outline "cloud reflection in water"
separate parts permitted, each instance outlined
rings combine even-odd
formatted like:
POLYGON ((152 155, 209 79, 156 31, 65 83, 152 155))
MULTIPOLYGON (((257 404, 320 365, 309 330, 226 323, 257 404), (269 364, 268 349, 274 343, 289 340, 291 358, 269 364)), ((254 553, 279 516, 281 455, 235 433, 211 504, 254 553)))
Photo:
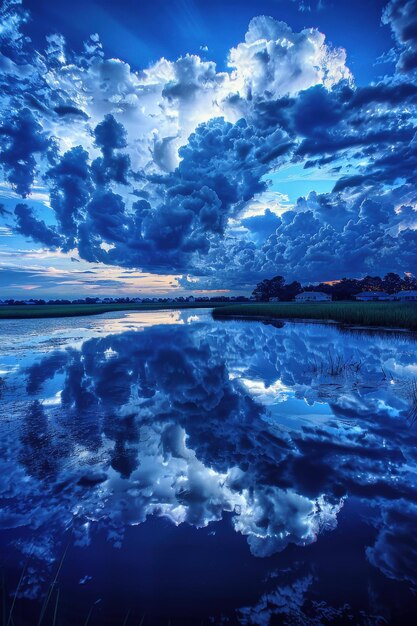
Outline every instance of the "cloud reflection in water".
MULTIPOLYGON (((31 598, 41 591, 47 571, 60 555, 58 539, 70 528, 75 545, 89 547, 96 528, 105 529, 109 541, 120 548, 127 528, 143 523, 151 516, 165 516, 177 525, 187 523, 199 529, 230 514, 233 528, 246 538, 252 556, 265 557, 281 552, 290 545, 305 546, 314 543, 324 531, 335 530, 343 505, 356 500, 369 504, 368 521, 376 531, 375 543, 363 547, 363 558, 387 577, 417 588, 417 545, 413 529, 417 524, 417 491, 415 473, 417 433, 408 420, 413 399, 409 389, 416 364, 415 341, 405 334, 400 336, 341 332, 336 327, 313 324, 287 324, 281 328, 255 323, 215 323, 204 318, 194 320, 185 315, 161 314, 156 326, 145 323, 154 313, 132 320, 142 332, 129 329, 121 333, 117 322, 103 319, 102 334, 45 354, 34 351, 32 361, 5 376, 2 410, 0 493, 3 501, 0 529, 23 529, 13 546, 36 561, 36 574, 26 578, 22 593, 31 598)), ((275 606, 271 614, 280 614, 280 602, 291 612, 282 584, 279 590, 260 599, 258 606, 238 612, 240 623, 266 624, 265 607, 275 606)), ((311 573, 303 571, 290 592, 304 598, 311 584, 311 573)))

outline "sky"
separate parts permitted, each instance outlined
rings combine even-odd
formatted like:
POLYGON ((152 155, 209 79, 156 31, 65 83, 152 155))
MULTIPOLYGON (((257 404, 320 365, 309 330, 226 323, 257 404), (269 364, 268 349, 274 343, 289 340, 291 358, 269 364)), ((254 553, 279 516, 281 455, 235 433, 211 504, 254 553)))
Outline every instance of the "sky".
POLYGON ((144 296, 205 295, 250 293, 258 281, 278 275, 305 283, 398 272, 415 272, 417 257, 417 194, 414 175, 417 167, 416 105, 417 101, 417 0, 362 1, 320 0, 170 0, 72 0, 71 6, 60 0, 4 0, 0 10, 0 298, 72 298, 90 296, 144 296))

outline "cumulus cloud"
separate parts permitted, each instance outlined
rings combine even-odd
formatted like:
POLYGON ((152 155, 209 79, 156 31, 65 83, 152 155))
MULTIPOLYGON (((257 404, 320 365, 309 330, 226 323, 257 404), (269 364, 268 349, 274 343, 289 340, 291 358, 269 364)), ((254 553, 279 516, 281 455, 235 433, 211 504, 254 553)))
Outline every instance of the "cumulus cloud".
MULTIPOLYGON (((139 222, 144 223, 149 240, 142 242, 143 235, 134 230, 137 242, 127 243, 128 255, 119 249, 106 257, 107 262, 126 257, 126 264, 144 263, 145 254, 132 254, 131 248, 154 250, 160 264, 167 266, 174 261, 170 252, 164 260, 164 251, 176 245, 187 252, 208 252, 212 233, 223 234, 232 205, 241 205, 264 187, 260 179, 277 159, 288 152, 292 143, 278 127, 268 137, 239 123, 233 131, 227 124, 234 124, 242 114, 241 94, 248 90, 244 56, 253 59, 258 56, 255 49, 266 36, 272 64, 276 64, 267 92, 274 98, 287 91, 294 93, 313 84, 335 84, 345 72, 330 69, 330 57, 340 54, 340 68, 344 63, 343 53, 332 52, 324 42, 324 36, 313 30, 297 35, 284 25, 269 18, 260 18, 251 22, 245 43, 230 52, 230 62, 234 71, 219 73, 214 63, 202 60, 196 55, 186 55, 174 62, 163 59, 141 72, 135 72, 123 61, 105 58, 98 38, 93 35, 81 54, 70 51, 61 35, 48 36, 47 56, 37 55, 31 74, 22 83, 22 92, 13 82, 15 115, 25 116, 26 131, 22 119, 16 117, 13 127, 2 129, 8 141, 1 152, 4 172, 21 195, 28 195, 35 175, 42 172, 36 159, 50 148, 52 167, 44 171, 46 184, 50 184, 51 202, 67 250, 77 245, 91 257, 100 253, 88 251, 82 234, 90 224, 95 195, 100 198, 105 186, 108 194, 117 192, 113 187, 145 181, 156 201, 144 212, 143 204, 118 213, 122 221, 119 231, 131 229, 134 211, 140 210, 139 222), (301 73, 305 77, 289 89, 279 83, 292 63, 296 74, 301 73), (159 169, 169 173, 155 181, 143 168, 159 169), (199 161, 205 150, 218 168, 216 173, 206 157, 199 161), (207 123, 207 136, 203 145, 203 131, 195 130, 207 123), (215 135, 213 123, 217 128, 217 136, 209 153, 209 142, 215 135), (21 102, 30 103, 32 110, 21 108, 21 102), (183 205, 186 193, 190 195, 189 206, 183 205), (17 145, 25 147, 25 154, 17 153, 17 145), (157 201, 164 187, 165 202, 157 201), (228 142, 222 146, 221 133, 228 137, 228 142), (208 121, 220 115, 227 121, 208 121), (172 212, 178 221, 174 231, 172 212), (288 57, 280 67, 279 57, 288 57), (236 136, 236 146, 231 146, 231 138, 236 136), (91 182, 102 190, 94 192, 91 182), (282 43, 286 36, 292 46, 282 43), (103 156, 95 156, 97 147, 103 156), (26 137, 17 136, 18 131, 26 137)), ((3 31, 4 51, 10 51, 10 62, 23 71, 31 44, 19 35, 19 28, 26 18, 19 4, 9 3, 5 10, 9 21, 3 31)), ((265 94, 267 69, 260 69, 259 83, 265 88, 249 87, 253 94, 265 94)), ((96 247, 93 240, 90 248, 100 247, 99 232, 96 247)))
POLYGON ((75 247, 75 239, 77 232, 77 219, 90 198, 92 190, 91 174, 88 162, 88 153, 79 145, 64 153, 46 173, 47 179, 51 182, 50 193, 51 205, 54 210, 57 223, 60 229, 64 232, 68 243, 66 247, 71 248, 75 247))
POLYGON ((16 205, 14 213, 16 217, 16 230, 23 235, 31 238, 38 242, 51 247, 59 247, 62 242, 60 237, 54 228, 46 225, 44 221, 37 219, 28 205, 21 203, 16 205))
POLYGON ((110 114, 94 130, 95 142, 102 152, 91 164, 88 160, 88 153, 80 147, 68 150, 45 174, 51 183, 51 205, 55 212, 59 233, 67 250, 77 246, 84 259, 130 266, 160 267, 173 270, 186 269, 194 255, 206 254, 213 242, 223 236, 229 218, 256 194, 264 190, 266 186, 262 179, 272 161, 285 157, 293 145, 286 133, 278 130, 268 136, 251 127, 243 120, 235 124, 228 123, 222 118, 200 125, 190 137, 187 145, 180 149, 181 162, 173 172, 161 175, 153 174, 145 177, 145 198, 129 202, 114 188, 128 185, 130 158, 123 150, 126 146, 126 129, 110 114))
POLYGON ((397 66, 401 72, 413 72, 417 67, 417 6, 415 0, 390 0, 384 10, 382 17, 383 23, 391 26, 395 38, 400 48, 400 53, 397 66))
POLYGON ((417 233, 415 229, 417 216, 412 208, 413 227, 400 228, 403 216, 401 211, 396 212, 394 204, 388 197, 385 203, 382 195, 381 202, 361 198, 357 204, 351 207, 340 199, 334 203, 334 199, 326 196, 319 196, 299 205, 296 210, 283 214, 280 225, 264 246, 264 259, 278 270, 292 266, 294 276, 301 276, 312 280, 319 276, 325 279, 330 263, 336 275, 349 274, 353 276, 363 271, 383 273, 389 271, 391 267, 401 268, 414 266, 417 259, 416 254, 417 233))
MULTIPOLYGON (((46 51, 37 51, 20 29, 29 17, 19 2, 4 3, 0 44, 2 57, 2 111, 12 111, 0 128, 0 162, 6 182, 25 198, 36 184, 45 186, 56 224, 44 228, 21 212, 16 231, 67 251, 75 249, 87 260, 168 273, 179 272, 199 277, 200 286, 243 286, 277 272, 296 278, 327 279, 329 252, 337 249, 339 273, 410 269, 415 261, 414 208, 417 202, 414 179, 416 164, 415 120, 412 111, 417 99, 417 88, 412 72, 399 72, 373 85, 356 87, 347 65, 345 50, 333 48, 316 28, 294 32, 288 25, 263 15, 253 18, 243 41, 230 50, 228 71, 220 73, 213 62, 188 54, 173 62, 164 58, 137 72, 121 59, 107 59, 97 34, 90 37, 82 51, 71 50, 61 35, 48 36, 46 51), (333 193, 303 199, 278 219, 269 210, 253 219, 244 214, 247 206, 268 188, 268 176, 289 163, 311 170, 330 170, 335 183, 333 193), (364 198, 372 199, 371 210, 364 213, 364 198)), ((391 1, 386 7, 383 19, 390 22, 401 49, 400 68, 411 68, 413 51, 413 2, 391 1)))
POLYGON ((346 52, 342 49, 332 49, 325 41, 325 36, 316 29, 307 29, 295 34, 287 24, 266 16, 252 18, 244 41, 230 51, 229 66, 233 69, 239 92, 247 98, 266 96, 270 99, 276 99, 282 96, 291 95, 320 83, 328 88, 344 79, 348 80, 352 77, 346 65, 346 52))
POLYGON ((30 109, 24 108, 14 114, 9 121, 4 121, 0 126, 0 163, 3 168, 6 179, 22 197, 26 197, 29 193, 33 184, 36 171, 36 154, 45 154, 51 144, 46 135, 30 109))

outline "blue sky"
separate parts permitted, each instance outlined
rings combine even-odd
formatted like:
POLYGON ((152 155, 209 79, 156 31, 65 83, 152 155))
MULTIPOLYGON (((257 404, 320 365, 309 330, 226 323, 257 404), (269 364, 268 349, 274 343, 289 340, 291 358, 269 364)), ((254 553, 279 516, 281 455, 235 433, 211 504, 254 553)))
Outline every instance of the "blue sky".
POLYGON ((41 0, 6 0, 2 7, 0 38, 1 123, 0 128, 0 297, 75 297, 81 295, 177 295, 185 293, 248 293, 259 280, 279 274, 304 282, 415 270, 417 239, 416 189, 417 9, 415 0, 347 2, 325 0, 199 1, 72 0, 71 4, 41 0))
POLYGON ((349 66, 355 74, 358 84, 365 84, 383 74, 383 70, 374 61, 392 46, 392 38, 389 26, 381 24, 381 12, 386 3, 378 0, 343 2, 339 0, 314 0, 302 2, 287 0, 215 0, 208 2, 201 0, 156 0, 152 2, 132 0, 97 0, 93 1, 73 0, 69 12, 67 3, 44 0, 28 0, 25 4, 33 15, 29 30, 39 48, 43 46, 45 36, 55 31, 63 33, 72 47, 79 47, 92 32, 98 32, 108 55, 124 59, 136 70, 157 61, 161 57, 175 59, 188 53, 199 54, 209 60, 215 61, 220 69, 226 69, 228 50, 240 42, 251 19, 256 15, 267 15, 286 22, 296 31, 309 27, 316 27, 325 34, 333 45, 347 49, 349 66), (202 50, 207 45, 208 51, 202 50))

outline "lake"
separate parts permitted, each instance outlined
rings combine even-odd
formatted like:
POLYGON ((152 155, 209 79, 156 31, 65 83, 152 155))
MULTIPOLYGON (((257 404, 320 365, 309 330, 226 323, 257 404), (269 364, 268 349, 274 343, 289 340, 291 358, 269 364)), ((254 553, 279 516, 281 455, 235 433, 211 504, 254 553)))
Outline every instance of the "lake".
POLYGON ((112 313, 90 318, 0 321, 0 498, 0 520, 3 626, 56 625, 226 625, 417 624, 417 341, 411 333, 346 331, 333 324, 213 321, 209 310, 184 311, 112 313))

